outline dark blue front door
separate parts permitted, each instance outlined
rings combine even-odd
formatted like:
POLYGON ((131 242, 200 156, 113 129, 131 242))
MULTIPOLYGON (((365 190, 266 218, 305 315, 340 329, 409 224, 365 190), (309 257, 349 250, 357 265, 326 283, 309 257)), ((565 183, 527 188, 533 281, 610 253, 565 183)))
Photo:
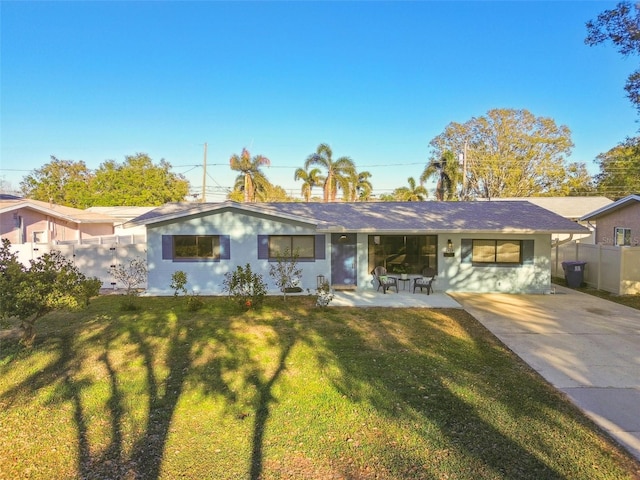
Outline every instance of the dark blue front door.
POLYGON ((332 234, 331 238, 332 244, 331 253, 332 285, 341 286, 357 286, 357 278, 356 274, 357 268, 357 257, 356 234, 332 234))

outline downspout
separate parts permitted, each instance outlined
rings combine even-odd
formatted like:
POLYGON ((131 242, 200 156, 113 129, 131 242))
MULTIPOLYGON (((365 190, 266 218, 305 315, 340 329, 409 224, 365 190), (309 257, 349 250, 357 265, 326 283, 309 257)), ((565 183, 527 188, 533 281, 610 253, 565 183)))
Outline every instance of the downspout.
POLYGON ((592 231, 593 233, 593 238, 594 244, 597 244, 597 228, 588 220, 587 219, 587 224, 592 231))
POLYGON ((563 245, 572 241, 573 239, 573 235, 575 235, 571 233, 567 239, 563 240, 556 239, 552 241, 552 248, 556 248, 555 261, 555 270, 556 274, 558 272, 559 252, 559 246, 563 245))

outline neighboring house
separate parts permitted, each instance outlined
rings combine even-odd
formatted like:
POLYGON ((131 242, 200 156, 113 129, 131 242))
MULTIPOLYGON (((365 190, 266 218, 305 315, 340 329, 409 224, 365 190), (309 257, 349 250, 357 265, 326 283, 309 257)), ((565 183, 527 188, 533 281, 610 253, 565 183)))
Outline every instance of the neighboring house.
MULTIPOLYGON (((323 276, 335 288, 374 289, 371 272, 378 265, 384 265, 390 273, 399 275, 402 270, 417 276, 426 266, 438 271, 437 289, 447 291, 531 293, 548 293, 551 289, 550 257, 552 234, 588 234, 585 227, 528 202, 383 202, 341 203, 276 203, 242 204, 232 202, 188 204, 167 204, 128 222, 133 226, 146 225, 147 232, 148 294, 171 294, 171 274, 180 270, 188 274, 188 288, 203 294, 222 294, 224 274, 248 263, 254 271, 262 274, 272 292, 277 288, 268 274, 270 266, 285 249, 297 251, 303 273, 301 288, 315 291, 318 282, 323 276)), ((410 285, 404 283, 399 287, 409 289, 410 285)))
POLYGON ((139 235, 145 238, 146 234, 146 230, 143 226, 136 229, 129 228, 125 230, 123 226, 125 223, 150 211, 157 207, 124 206, 114 206, 110 207, 91 207, 86 209, 87 212, 97 213, 111 217, 117 220, 114 226, 114 235, 139 235))
POLYGON ((107 235, 113 235, 115 219, 109 216, 69 207, 52 204, 35 200, 17 198, 19 199, 0 199, 0 235, 2 239, 8 239, 13 244, 24 244, 28 243, 43 244, 50 244, 64 241, 77 240, 107 235))
POLYGON ((583 216, 593 211, 604 207, 613 203, 613 201, 604 196, 566 196, 562 197, 516 197, 494 198, 489 201, 527 201, 555 213, 568 219, 579 223, 589 229, 591 233, 587 234, 573 235, 554 235, 554 239, 563 242, 574 240, 580 240, 581 243, 595 243, 595 223, 590 224, 581 220, 583 216))
POLYGON ((602 245, 625 246, 636 246, 640 245, 640 195, 633 194, 598 209, 581 217, 581 220, 590 223, 596 221, 596 243, 602 245))

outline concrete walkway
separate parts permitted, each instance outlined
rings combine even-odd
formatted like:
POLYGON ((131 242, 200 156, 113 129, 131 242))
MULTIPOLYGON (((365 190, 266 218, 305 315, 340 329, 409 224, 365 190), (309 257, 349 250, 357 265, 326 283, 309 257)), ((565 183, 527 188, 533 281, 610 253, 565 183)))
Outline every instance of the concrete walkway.
POLYGON ((556 285, 556 295, 460 294, 452 295, 467 311, 556 388, 561 391, 593 420, 640 460, 640 311, 556 285))

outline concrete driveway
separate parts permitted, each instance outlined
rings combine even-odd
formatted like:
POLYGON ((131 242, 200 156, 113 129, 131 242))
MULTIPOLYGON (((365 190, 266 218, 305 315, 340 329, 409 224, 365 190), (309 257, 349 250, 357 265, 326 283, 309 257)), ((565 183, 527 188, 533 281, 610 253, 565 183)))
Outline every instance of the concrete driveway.
POLYGON ((464 294, 458 293, 451 295, 467 311, 556 388, 566 394, 570 400, 640 460, 640 311, 562 287, 556 287, 555 295, 464 294))

